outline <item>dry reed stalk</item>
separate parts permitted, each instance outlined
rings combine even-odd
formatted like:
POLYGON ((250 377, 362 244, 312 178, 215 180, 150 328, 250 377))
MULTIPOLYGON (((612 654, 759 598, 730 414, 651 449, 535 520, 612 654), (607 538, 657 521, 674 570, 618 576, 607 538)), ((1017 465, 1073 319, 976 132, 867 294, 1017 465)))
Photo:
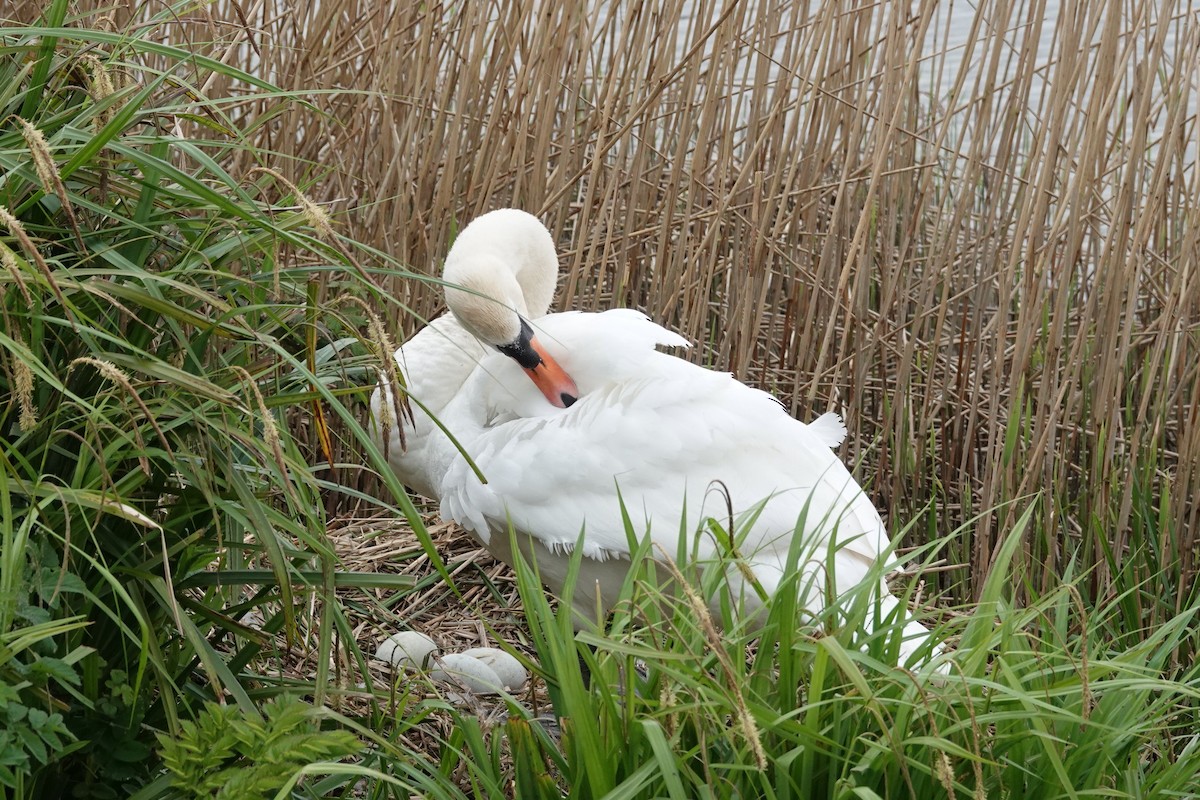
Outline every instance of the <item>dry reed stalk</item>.
MULTIPOLYGON (((833 405, 848 413, 848 448, 894 520, 932 502, 942 534, 982 509, 1039 492, 1045 541, 1030 541, 1026 554, 1041 582, 1049 583, 1079 546, 1100 590, 1132 552, 1162 499, 1180 575, 1194 574, 1200 511, 1190 499, 1200 485, 1200 303, 1195 272, 1200 211, 1195 100, 1200 23, 1182 0, 1137 5, 1111 0, 890 4, 668 0, 583 5, 540 2, 399 4, 222 0, 183 33, 291 88, 337 90, 307 98, 329 114, 318 118, 298 106, 259 130, 261 147, 296 158, 290 180, 315 163, 327 169, 317 201, 345 197, 347 231, 434 276, 457 228, 485 209, 514 204, 539 212, 563 247, 562 307, 635 306, 700 343, 693 356, 776 392, 804 417, 833 405), (951 46, 950 19, 966 14, 961 43, 951 46)), ((983 575, 1017 505, 987 516, 950 560, 971 562, 974 579, 983 575)), ((416 315, 395 321, 405 335, 440 308, 437 287, 398 277, 389 288, 416 315)), ((273 100, 251 98, 223 112, 246 117, 276 111, 273 100)))

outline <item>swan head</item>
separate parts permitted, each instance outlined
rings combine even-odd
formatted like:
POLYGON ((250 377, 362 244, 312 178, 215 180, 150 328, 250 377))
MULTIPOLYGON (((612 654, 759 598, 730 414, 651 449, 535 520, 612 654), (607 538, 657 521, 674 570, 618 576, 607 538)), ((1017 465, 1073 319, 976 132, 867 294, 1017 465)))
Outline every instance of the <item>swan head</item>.
POLYGON ((448 255, 443 273, 447 306, 461 325, 484 345, 492 347, 517 362, 550 403, 561 408, 570 407, 580 396, 576 384, 539 343, 528 320, 546 314, 553 293, 558 267, 552 236, 535 216, 513 209, 502 209, 478 217, 460 233, 448 255))

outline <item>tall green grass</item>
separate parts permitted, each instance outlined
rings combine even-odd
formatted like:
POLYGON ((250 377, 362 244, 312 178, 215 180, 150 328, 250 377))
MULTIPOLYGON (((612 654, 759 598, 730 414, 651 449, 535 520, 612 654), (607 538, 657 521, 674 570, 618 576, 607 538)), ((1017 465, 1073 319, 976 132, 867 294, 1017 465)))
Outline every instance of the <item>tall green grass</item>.
POLYGON ((335 633, 347 627, 333 591, 345 582, 386 587, 388 578, 339 573, 325 533, 325 500, 339 473, 329 460, 330 421, 367 440, 341 396, 375 375, 376 353, 358 334, 369 327, 363 308, 317 301, 322 292, 370 297, 375 290, 321 209, 268 169, 229 170, 231 152, 269 162, 271 154, 256 151, 226 100, 204 96, 202 86, 212 75, 239 81, 283 104, 295 101, 253 75, 154 40, 155 28, 132 28, 120 34, 70 25, 65 0, 50 4, 40 26, 0 28, 0 452, 0 731, 0 797, 123 797, 162 778, 158 736, 178 737, 207 703, 222 703, 250 721, 263 720, 262 701, 283 685, 276 634, 289 646, 320 653, 306 696, 321 707, 331 692, 335 633))
POLYGON ((1009 533, 983 588, 978 611, 938 626, 938 634, 958 643, 949 672, 898 670, 888 652, 901 627, 886 623, 868 634, 862 624, 871 604, 869 589, 850 593, 809 626, 795 627, 796 585, 774 597, 766 627, 753 640, 730 625, 719 635, 704 602, 660 588, 645 547, 637 549, 622 603, 604 629, 574 636, 570 609, 547 603, 532 565, 517 564, 521 595, 553 706, 552 723, 513 705, 507 724, 485 732, 464 712, 443 751, 464 773, 475 795, 495 796, 499 787, 520 798, 974 798, 1189 797, 1200 791, 1200 666, 1177 662, 1179 648, 1196 624, 1200 605, 1194 605, 1135 645, 1116 642, 1107 633, 1113 604, 1089 611, 1081 603, 1077 576, 1026 605, 1014 603, 1017 557, 1032 514, 1027 508, 1009 533))

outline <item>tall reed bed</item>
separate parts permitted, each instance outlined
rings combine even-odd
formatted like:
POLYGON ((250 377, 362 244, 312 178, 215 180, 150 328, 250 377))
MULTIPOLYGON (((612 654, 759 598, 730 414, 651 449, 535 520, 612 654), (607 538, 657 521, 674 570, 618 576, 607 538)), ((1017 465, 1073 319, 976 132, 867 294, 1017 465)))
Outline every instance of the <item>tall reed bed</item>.
MULTIPOLYGON (((1091 590, 1141 584, 1132 619, 1181 608, 1197 567, 1200 371, 1195 83, 1200 54, 1200 22, 1188 3, 1131 4, 1115 0, 895 4, 662 0, 656 3, 372 3, 217 2, 188 28, 163 27, 163 35, 212 42, 211 53, 291 87, 324 88, 306 97, 325 115, 251 98, 228 111, 261 120, 254 134, 261 148, 296 158, 293 177, 318 174, 351 233, 432 276, 461 224, 492 206, 516 205, 541 213, 563 245, 560 307, 636 306, 699 342, 695 357, 775 392, 801 416, 834 407, 846 413, 852 435, 845 449, 897 527, 919 516, 917 530, 932 536, 983 514, 948 557, 961 597, 980 585, 1011 513, 990 511, 1015 498, 1033 498, 1039 512, 1025 552, 1034 585, 1050 587, 1072 557, 1091 568, 1091 590)), ((397 303, 386 310, 402 337, 439 308, 436 287, 400 276, 387 281, 397 303)))

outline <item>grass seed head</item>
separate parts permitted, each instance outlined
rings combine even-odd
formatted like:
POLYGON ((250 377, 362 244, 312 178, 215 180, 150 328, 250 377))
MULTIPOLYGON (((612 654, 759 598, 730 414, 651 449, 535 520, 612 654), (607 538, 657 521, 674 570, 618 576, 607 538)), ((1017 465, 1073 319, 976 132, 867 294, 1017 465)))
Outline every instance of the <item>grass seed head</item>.
POLYGON ((89 85, 89 92, 95 102, 100 102, 115 93, 115 87, 112 77, 103 63, 92 54, 86 54, 81 58, 88 67, 89 85))
POLYGON ((14 358, 12 365, 13 377, 19 409, 19 427, 24 433, 33 430, 37 425, 38 419, 33 400, 34 377, 31 369, 21 358, 14 358))
POLYGON ((9 273, 22 295, 23 299, 27 305, 32 305, 32 297, 22 275, 20 265, 17 260, 17 256, 4 242, 0 241, 0 262, 9 273))
MULTIPOLYGON (((101 104, 109 97, 115 93, 115 86, 111 75, 105 65, 92 54, 85 54, 81 59, 87 67, 88 83, 88 92, 96 104, 101 104)), ((96 119, 96 128, 101 128, 108 123, 114 113, 112 107, 97 112, 96 119)))
POLYGON ((56 164, 42 130, 23 118, 18 118, 22 131, 22 135, 28 145, 33 159, 35 170, 43 191, 48 194, 57 194, 60 181, 56 164))
POLYGON ((367 319, 369 338, 379 360, 379 382, 384 389, 376 421, 384 444, 384 456, 388 456, 391 431, 395 428, 398 432, 402 450, 406 446, 404 429, 401 421, 406 418, 412 421, 412 412, 403 389, 403 383, 394 354, 396 348, 380 316, 367 304, 358 297, 347 296, 336 302, 349 303, 360 307, 367 319))
POLYGON ((66 215, 81 254, 87 250, 69 197, 48 144, 41 129, 24 119, 19 118, 23 134, 31 153, 38 178, 43 192, 56 196, 61 203, 62 211, 66 215))
POLYGON ((69 368, 82 364, 90 365, 106 378, 122 387, 131 395, 137 395, 127 374, 113 363, 109 361, 92 357, 85 356, 77 358, 70 362, 69 368))
POLYGON ((934 758, 934 769, 937 777, 945 789, 949 797, 954 798, 955 794, 953 785, 954 777, 954 773, 953 766, 947 754, 943 751, 937 751, 934 758))
POLYGON ((275 170, 265 167, 257 167, 251 172, 264 172, 272 176, 286 186, 294 196, 300 208, 300 212, 307 224, 315 230, 322 237, 331 241, 336 238, 328 212, 321 206, 314 202, 306 195, 292 182, 275 170))
MULTIPOLYGON (((282 476, 286 476, 290 473, 285 459, 281 437, 275 419, 255 381, 248 371, 241 366, 233 368, 241 378, 254 398, 262 424, 263 437, 267 444, 273 459, 282 476)), ((297 502, 293 487, 289 481, 283 481, 283 487, 293 502, 297 502)))

